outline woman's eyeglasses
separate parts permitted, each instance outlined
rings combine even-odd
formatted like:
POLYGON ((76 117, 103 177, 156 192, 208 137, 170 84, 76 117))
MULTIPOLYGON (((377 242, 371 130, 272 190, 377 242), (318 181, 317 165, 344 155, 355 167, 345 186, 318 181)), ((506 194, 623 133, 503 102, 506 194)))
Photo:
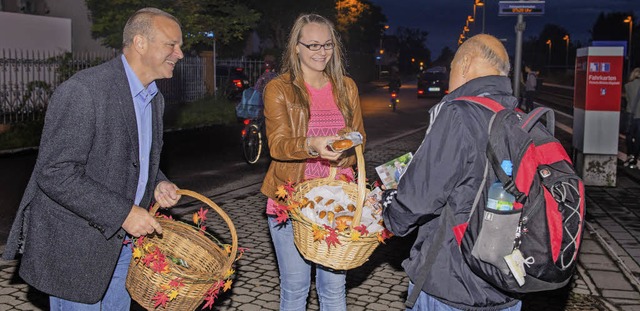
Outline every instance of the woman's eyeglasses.
POLYGON ((322 48, 324 48, 324 50, 332 50, 335 46, 336 45, 332 42, 330 42, 323 44, 315 44, 317 43, 311 44, 305 44, 299 41, 298 43, 304 46, 310 50, 313 51, 318 51, 322 48))

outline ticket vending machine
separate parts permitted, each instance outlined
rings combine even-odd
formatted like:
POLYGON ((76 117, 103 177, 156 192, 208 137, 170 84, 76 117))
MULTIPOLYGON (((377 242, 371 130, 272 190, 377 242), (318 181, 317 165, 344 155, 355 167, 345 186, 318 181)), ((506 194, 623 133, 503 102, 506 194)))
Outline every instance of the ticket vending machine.
POLYGON ((618 150, 620 105, 622 85, 623 61, 624 56, 623 47, 596 47, 592 46, 578 49, 575 70, 573 137, 574 159, 577 170, 586 185, 615 187, 616 183, 616 171, 618 150))

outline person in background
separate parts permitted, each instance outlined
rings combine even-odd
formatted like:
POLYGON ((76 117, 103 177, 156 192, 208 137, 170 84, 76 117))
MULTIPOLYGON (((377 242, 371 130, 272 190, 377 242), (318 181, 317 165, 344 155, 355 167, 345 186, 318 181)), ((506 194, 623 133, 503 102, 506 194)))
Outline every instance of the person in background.
POLYGON ((277 73, 275 67, 275 58, 271 55, 266 55, 264 62, 265 69, 256 82, 254 87, 260 94, 264 94, 264 88, 266 87, 267 83, 277 76, 277 73))
POLYGON ((629 116, 630 120, 630 124, 626 138, 627 152, 628 156, 626 161, 624 162, 624 166, 630 168, 637 168, 637 162, 640 151, 640 68, 634 68, 630 73, 628 82, 624 86, 624 92, 627 104, 626 107, 626 112, 629 116))
POLYGON ((394 93, 399 93, 402 84, 399 72, 399 70, 396 66, 392 66, 390 71, 390 75, 389 79, 388 86, 389 93, 396 92, 394 93))
POLYGON ((483 33, 470 38, 459 47, 451 64, 450 85, 451 93, 445 96, 442 101, 431 110, 431 122, 422 143, 404 172, 396 190, 386 190, 383 199, 383 217, 386 228, 397 236, 403 237, 418 229, 417 236, 409 255, 402 265, 409 277, 407 310, 520 310, 521 302, 486 282, 472 272, 463 260, 453 229, 442 215, 444 209, 450 209, 454 224, 464 223, 468 219, 471 206, 483 179, 488 138, 487 129, 493 113, 481 107, 455 99, 465 96, 485 96, 496 101, 508 109, 516 109, 519 100, 513 96, 510 80, 507 76, 510 69, 508 54, 500 41, 494 37, 483 33), (433 244, 440 226, 446 226, 444 238, 440 244, 433 244), (428 254, 435 252, 430 270, 425 266, 428 254))
POLYGON ((532 70, 529 66, 525 66, 524 70, 526 77, 524 85, 525 94, 524 92, 526 112, 531 112, 534 108, 534 100, 536 95, 537 81, 537 77, 538 73, 532 70))
POLYGON ((137 237, 162 231, 160 225, 146 209, 154 198, 163 208, 176 204, 180 197, 176 192, 177 188, 159 169, 162 141, 164 100, 155 83, 156 79, 171 78, 176 64, 183 57, 181 28, 177 19, 166 12, 153 8, 145 8, 134 13, 126 23, 123 33, 123 54, 104 64, 81 71, 59 86, 49 102, 36 165, 24 194, 3 255, 4 259, 13 259, 17 253, 22 253, 19 275, 29 284, 50 296, 50 310, 129 310, 131 299, 125 287, 125 282, 131 257, 130 247, 123 244, 127 235, 137 237))
POLYGON ((316 281, 320 310, 333 311, 346 310, 346 296, 345 292, 346 272, 328 269, 305 260, 295 246, 291 221, 281 224, 276 219, 277 210, 283 210, 276 198, 277 187, 284 185, 289 181, 296 182, 328 176, 331 165, 340 167, 338 175, 344 174, 352 178, 354 174, 351 168, 357 161, 351 151, 334 152, 326 147, 330 142, 339 138, 338 134, 349 131, 358 131, 365 138, 363 122, 357 86, 351 78, 347 77, 344 68, 342 47, 333 24, 324 17, 313 14, 299 16, 293 26, 283 56, 282 74, 267 84, 264 92, 266 128, 272 160, 260 191, 268 197, 266 210, 271 235, 276 254, 280 276, 280 310, 305 310, 311 282, 311 268, 315 267, 316 281))

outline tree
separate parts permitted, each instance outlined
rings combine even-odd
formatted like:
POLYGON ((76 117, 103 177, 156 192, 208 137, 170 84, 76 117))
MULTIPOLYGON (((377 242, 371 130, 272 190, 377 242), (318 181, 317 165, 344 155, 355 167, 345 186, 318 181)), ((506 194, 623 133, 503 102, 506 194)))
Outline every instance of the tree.
POLYGON ((592 36, 592 41, 627 41, 628 39, 629 24, 623 22, 623 20, 629 16, 633 16, 633 12, 613 12, 608 14, 601 12, 592 27, 590 32, 592 36))
POLYGON ((455 55, 454 51, 452 51, 450 47, 446 46, 441 50, 440 54, 437 59, 433 61, 432 66, 442 66, 450 69, 450 65, 455 55))
POLYGON ((631 68, 638 66, 640 63, 640 28, 637 22, 639 20, 634 16, 633 11, 625 12, 600 13, 591 30, 592 40, 595 41, 624 41, 628 42, 629 38, 629 24, 623 21, 630 15, 634 22, 632 31, 631 58, 632 63, 631 68))
MULTIPOLYGON (((566 41, 562 38, 566 35, 570 35, 568 31, 561 26, 554 24, 546 24, 538 36, 531 37, 523 42, 522 50, 523 54, 522 58, 524 63, 519 66, 527 65, 534 70, 538 71, 544 68, 557 67, 564 67, 567 61, 567 52, 566 41)), ((575 52, 575 45, 570 40, 569 50, 568 50, 571 61, 575 52)), ((514 67, 519 64, 512 64, 514 67)), ((573 62, 568 63, 573 64, 573 62)))
POLYGON ((262 17, 258 23, 257 31, 261 41, 266 42, 264 45, 270 45, 276 50, 281 50, 286 46, 289 33, 294 22, 298 16, 304 13, 314 13, 333 19, 335 15, 334 6, 335 0, 298 0, 294 1, 288 0, 249 0, 244 2, 257 11, 262 13, 262 17))
POLYGON ((359 1, 364 9, 360 12, 358 16, 353 16, 349 18, 341 18, 340 14, 341 7, 338 6, 342 0, 338 0, 336 6, 338 17, 338 21, 339 29, 342 33, 342 39, 348 51, 363 53, 370 53, 379 45, 379 41, 384 34, 385 29, 384 27, 387 20, 380 7, 366 0, 359 1))
POLYGON ((431 54, 430 50, 426 47, 425 43, 427 39, 428 33, 417 28, 411 28, 399 27, 396 33, 398 40, 398 64, 401 71, 406 72, 412 71, 411 70, 412 65, 411 58, 421 60, 426 64, 430 63, 431 54))
POLYGON ((140 8, 152 6, 160 8, 172 14, 181 21, 184 38, 185 49, 199 45, 212 46, 211 38, 206 34, 213 32, 217 41, 224 45, 242 41, 248 31, 253 28, 260 18, 260 14, 237 1, 228 0, 85 0, 93 21, 92 30, 92 36, 97 39, 101 39, 104 46, 118 49, 122 48, 122 31, 129 16, 140 8))

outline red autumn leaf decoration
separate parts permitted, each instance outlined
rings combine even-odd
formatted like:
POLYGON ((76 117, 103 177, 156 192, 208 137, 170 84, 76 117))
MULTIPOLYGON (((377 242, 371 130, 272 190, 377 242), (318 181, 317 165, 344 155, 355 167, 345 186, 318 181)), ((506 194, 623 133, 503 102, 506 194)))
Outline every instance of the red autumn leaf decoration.
POLYGON ((145 241, 145 236, 141 236, 137 238, 135 242, 136 247, 142 247, 145 241))
POLYGON ((341 244, 338 238, 338 236, 336 231, 337 230, 326 225, 323 225, 324 227, 328 232, 328 233, 325 238, 325 241, 329 247, 334 246, 335 248, 337 244, 341 244))
POLYGON ((340 180, 350 183, 354 182, 354 178, 351 176, 344 174, 340 174, 337 179, 340 180))
POLYGON ((183 279, 179 277, 178 277, 169 282, 169 286, 173 288, 179 288, 184 286, 183 279))
POLYGON ((276 214, 277 215, 276 219, 278 222, 279 223, 284 223, 289 219, 288 214, 287 212, 277 211, 276 214))
POLYGON ((290 180, 288 180, 284 186, 284 188, 286 191, 289 197, 291 197, 294 191, 295 191, 294 184, 295 183, 290 180))
POLYGON ((358 231, 363 236, 365 236, 369 234, 369 232, 366 227, 366 226, 362 224, 358 226, 353 228, 354 229, 358 231))
POLYGON ((198 212, 197 212, 201 222, 202 223, 207 220, 207 216, 206 215, 209 210, 207 209, 203 209, 202 206, 198 212))
POLYGON ((166 307, 166 305, 169 300, 169 298, 167 294, 161 291, 158 291, 152 299, 154 303, 154 308, 156 308, 159 306, 166 307))

